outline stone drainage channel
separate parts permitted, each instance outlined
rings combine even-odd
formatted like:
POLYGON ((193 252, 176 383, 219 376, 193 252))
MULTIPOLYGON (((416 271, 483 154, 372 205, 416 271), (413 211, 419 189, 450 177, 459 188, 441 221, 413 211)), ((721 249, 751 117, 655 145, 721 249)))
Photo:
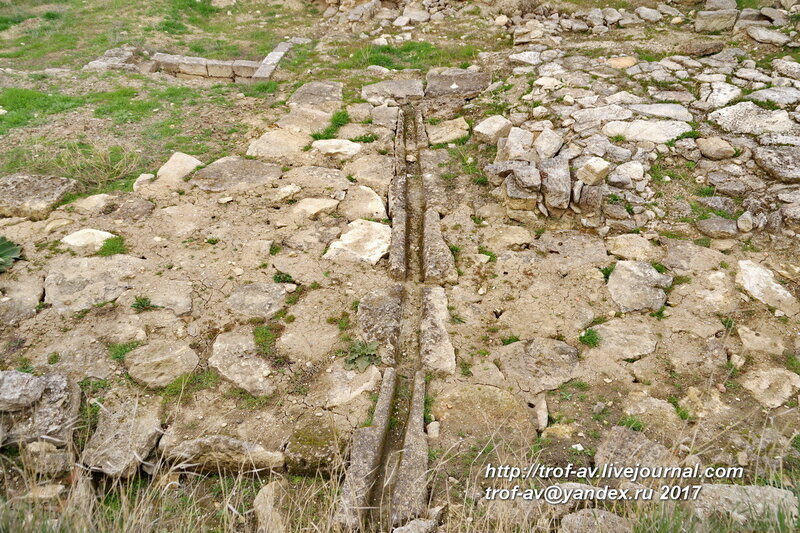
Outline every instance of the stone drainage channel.
POLYGON ((410 104, 400 109, 395 138, 395 170, 389 193, 389 213, 392 220, 392 235, 390 253, 390 272, 402 294, 400 338, 396 348, 394 365, 386 368, 379 396, 375 407, 372 426, 354 431, 350 451, 350 460, 340 498, 336 521, 345 529, 353 531, 389 530, 426 515, 428 502, 428 446, 424 420, 426 384, 421 345, 421 323, 425 314, 431 312, 428 295, 432 291, 444 291, 443 287, 435 283, 428 284, 425 233, 429 226, 428 219, 435 215, 434 229, 438 230, 439 213, 426 211, 424 186, 420 164, 420 150, 428 145, 421 111, 410 104))

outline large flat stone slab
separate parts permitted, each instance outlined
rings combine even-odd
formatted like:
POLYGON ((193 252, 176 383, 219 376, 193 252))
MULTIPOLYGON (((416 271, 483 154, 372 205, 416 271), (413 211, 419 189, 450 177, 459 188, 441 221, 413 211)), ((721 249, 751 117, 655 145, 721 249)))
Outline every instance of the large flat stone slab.
POLYGON ((476 96, 486 89, 491 82, 491 73, 459 68, 436 68, 430 70, 426 76, 427 84, 425 94, 427 97, 450 96, 456 96, 464 98, 472 98, 476 96))
POLYGON ((127 478, 135 474, 138 468, 155 446, 161 431, 161 415, 163 404, 160 397, 152 395, 137 395, 131 390, 125 390, 125 394, 116 390, 112 397, 104 399, 97 427, 85 448, 81 459, 85 466, 110 476, 127 478))
POLYGON ((327 259, 338 261, 362 261, 374 265, 388 252, 391 235, 391 229, 388 225, 359 219, 348 224, 348 228, 339 239, 332 242, 328 250, 323 257, 327 259))
POLYGON ((58 313, 74 312, 89 308, 93 305, 116 300, 120 295, 131 287, 133 278, 146 264, 145 260, 125 255, 115 255, 110 257, 60 258, 50 263, 50 268, 45 279, 45 302, 51 304, 58 313))
POLYGON ((670 120, 634 120, 630 122, 613 121, 606 124, 603 129, 603 133, 609 137, 622 136, 625 140, 634 142, 645 141, 657 143, 665 143, 691 130, 691 126, 685 122, 670 120))
POLYGON ((795 183, 800 182, 800 146, 762 146, 754 149, 754 157, 756 162, 773 177, 783 182, 795 183))
POLYGON ((37 220, 44 219, 64 197, 68 193, 76 192, 81 189, 81 185, 78 181, 60 177, 33 175, 19 173, 0 178, 0 217, 25 217, 37 220))
POLYGON ((719 109, 709 114, 708 119, 719 126, 724 130, 731 133, 754 134, 779 133, 787 133, 800 131, 800 125, 793 121, 786 110, 777 110, 773 111, 762 108, 752 102, 741 102, 735 105, 719 109))
POLYGON ((228 156, 220 159, 195 173, 191 182, 202 190, 209 192, 219 192, 235 190, 245 190, 273 183, 282 175, 280 166, 237 156, 228 156))

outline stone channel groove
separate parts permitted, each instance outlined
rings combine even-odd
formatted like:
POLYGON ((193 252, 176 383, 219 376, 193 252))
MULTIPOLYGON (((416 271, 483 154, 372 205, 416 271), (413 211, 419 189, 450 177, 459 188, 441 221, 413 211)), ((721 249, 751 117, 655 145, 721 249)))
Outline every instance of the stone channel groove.
POLYGON ((425 257, 428 252, 426 229, 433 225, 438 229, 438 212, 426 211, 425 192, 420 163, 420 151, 427 147, 422 111, 407 103, 399 111, 395 138, 395 170, 389 193, 389 213, 392 220, 392 235, 390 251, 390 272, 402 289, 400 339, 395 355, 395 368, 386 368, 372 426, 355 431, 350 448, 350 464, 347 470, 337 517, 338 524, 353 531, 392 529, 425 514, 428 501, 428 445, 424 422, 426 387, 425 365, 421 356, 421 329, 426 309, 424 294, 431 289, 444 290, 440 287, 426 287, 425 283, 431 262, 425 257))

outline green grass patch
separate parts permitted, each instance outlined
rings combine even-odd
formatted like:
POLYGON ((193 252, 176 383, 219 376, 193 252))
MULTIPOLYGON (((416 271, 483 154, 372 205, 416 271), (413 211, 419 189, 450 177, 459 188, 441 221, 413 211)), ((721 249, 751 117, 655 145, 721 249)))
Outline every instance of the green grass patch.
POLYGON ((324 129, 318 132, 312 133, 311 137, 315 140, 319 140, 334 139, 339 129, 350 122, 350 118, 348 112, 345 110, 339 110, 333 114, 329 125, 324 129))
POLYGON ((45 93, 29 89, 13 88, 8 88, 0 91, 0 106, 8 112, 0 117, 0 135, 4 135, 11 129, 24 126, 33 123, 40 123, 43 116, 61 113, 80 107, 86 103, 86 98, 76 97, 55 93, 45 93))
POLYGON ((403 69, 419 69, 426 70, 434 66, 457 66, 466 61, 471 61, 478 55, 478 48, 471 45, 466 45, 442 47, 426 42, 419 42, 409 41, 398 46, 390 45, 368 45, 360 48, 344 47, 336 51, 339 57, 348 57, 336 65, 338 69, 364 69, 371 65, 377 65, 390 69, 398 70, 403 69))
POLYGON ((127 252, 127 248, 125 244, 123 236, 116 236, 106 239, 103 243, 101 247, 96 254, 99 256, 105 257, 119 254, 123 254, 127 252))
POLYGON ((645 426, 644 422, 638 418, 634 416, 625 416, 619 420, 618 425, 626 427, 635 431, 642 431, 645 426))
POLYGON ((246 97, 262 98, 276 93, 279 87, 279 83, 271 80, 269 81, 256 83, 251 85, 244 85, 240 90, 246 97))
POLYGON ((126 354, 138 347, 142 344, 141 341, 132 341, 125 343, 113 343, 108 345, 109 356, 113 361, 124 362, 126 354))
POLYGON ((600 337, 596 330, 592 328, 588 328, 579 337, 578 339, 580 343, 590 347, 595 347, 599 346, 600 342, 600 337))
POLYGON ((190 398, 198 391, 214 387, 218 385, 220 381, 219 375, 210 369, 205 371, 181 376, 162 389, 161 393, 164 399, 174 399, 179 397, 190 398))
POLYGON ((497 257, 496 253, 493 252, 487 248, 483 246, 480 246, 478 250, 479 254, 484 255, 488 257, 488 262, 495 262, 497 261, 497 257))

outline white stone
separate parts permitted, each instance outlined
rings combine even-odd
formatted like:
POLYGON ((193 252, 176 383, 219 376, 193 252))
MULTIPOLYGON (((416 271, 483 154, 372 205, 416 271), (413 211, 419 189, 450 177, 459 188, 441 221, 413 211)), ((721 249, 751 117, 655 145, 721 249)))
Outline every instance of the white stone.
POLYGON ((356 220, 348 224, 348 229, 336 240, 331 243, 328 250, 323 257, 327 259, 346 262, 351 261, 364 262, 374 265, 388 252, 391 236, 391 229, 388 225, 364 220, 356 220))
POLYGON ((770 270, 750 260, 743 260, 738 262, 739 270, 736 276, 736 283, 740 285, 752 296, 767 305, 777 308, 791 317, 797 316, 800 312, 800 305, 797 300, 789 291, 776 281, 774 273, 770 270))
POLYGON ((477 141, 495 145, 499 139, 508 135, 512 127, 512 122, 500 115, 494 115, 483 120, 474 128, 473 132, 477 141))
POLYGON ((609 137, 620 135, 624 137, 627 141, 647 141, 659 144, 665 143, 691 130, 691 126, 685 122, 668 120, 635 120, 631 122, 614 121, 607 123, 603 128, 603 134, 609 137))
POLYGON ((64 237, 61 241, 70 248, 77 251, 88 251, 95 252, 99 250, 107 239, 115 237, 114 234, 104 231, 89 228, 85 228, 64 237))
POLYGON ((348 159, 354 156, 360 152, 362 148, 361 143, 358 143, 347 140, 337 139, 325 139, 312 142, 312 147, 317 150, 326 155, 334 156, 343 159, 348 159))

